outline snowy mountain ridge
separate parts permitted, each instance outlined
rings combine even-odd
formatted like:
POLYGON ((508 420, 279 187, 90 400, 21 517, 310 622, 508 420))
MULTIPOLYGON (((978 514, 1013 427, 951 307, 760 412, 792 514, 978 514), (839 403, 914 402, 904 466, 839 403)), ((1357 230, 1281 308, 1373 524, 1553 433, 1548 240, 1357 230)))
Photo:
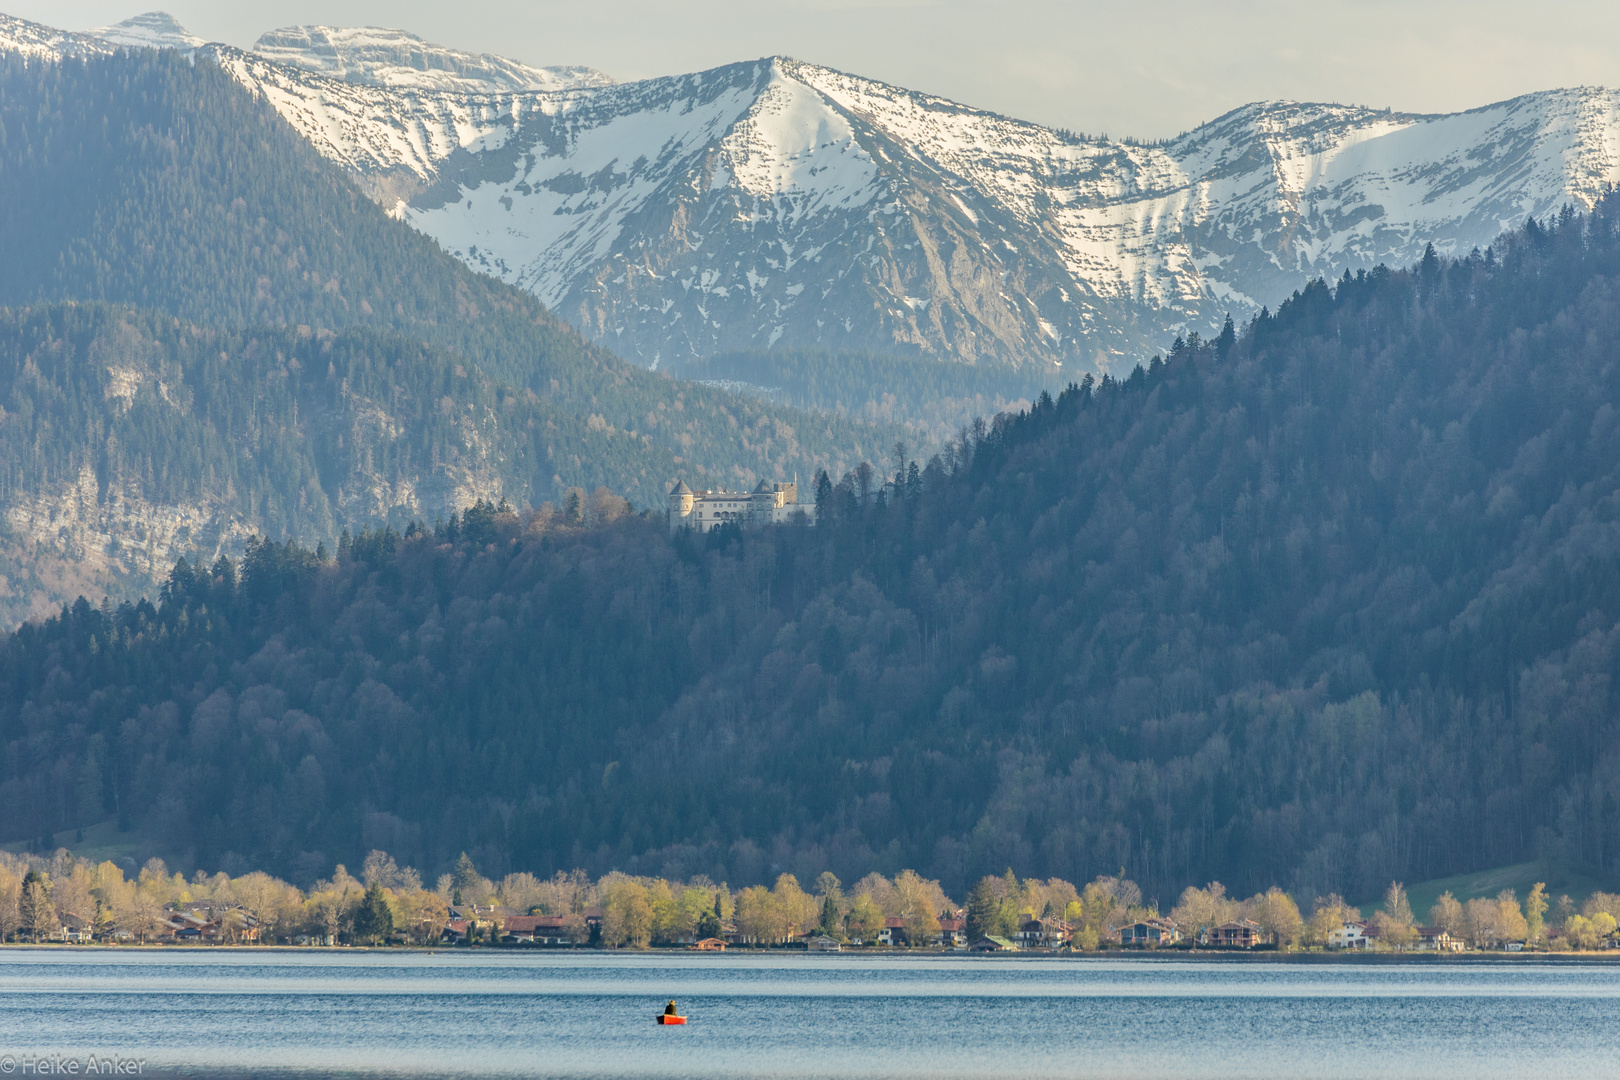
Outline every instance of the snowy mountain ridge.
POLYGON ((498 93, 514 91, 553 91, 582 86, 611 86, 612 78, 587 66, 537 68, 498 56, 470 53, 438 46, 401 30, 372 27, 344 28, 311 25, 290 27, 267 32, 256 41, 252 52, 276 63, 301 68, 336 80, 400 90, 431 90, 458 93, 498 93))
POLYGON ((1137 359, 1183 329, 1211 329, 1228 310, 1241 319, 1283 298, 1310 277, 1416 260, 1430 240, 1445 254, 1485 245, 1503 230, 1571 203, 1585 207, 1620 176, 1620 95, 1597 88, 1548 91, 1449 116, 1401 114, 1345 106, 1273 102, 1250 104, 1157 147, 1082 138, 784 57, 683 76, 555 93, 467 96, 376 93, 363 97, 246 55, 224 61, 397 212, 470 264, 532 291, 594 338, 644 362, 783 344, 910 351, 969 362, 1066 363, 1102 369, 1137 359))
MULTIPOLYGON (((419 40, 394 32, 304 28, 310 43, 202 51, 263 96, 321 151, 394 212, 470 265, 532 291, 591 338, 655 368, 664 362, 775 345, 901 352, 984 365, 1065 365, 1064 375, 1131 365, 1186 329, 1207 332, 1229 311, 1239 319, 1278 302, 1310 277, 1416 260, 1431 240, 1443 254, 1483 246, 1527 216, 1590 205, 1606 185, 1620 180, 1620 94, 1599 88, 1553 90, 1450 115, 1401 114, 1339 105, 1263 102, 1237 109, 1162 145, 1083 138, 782 56, 702 72, 610 86, 588 83, 469 92, 450 61, 396 63, 419 40), (318 61, 314 29, 338 59, 318 61)), ((0 45, 66 54, 74 43, 30 23, 31 43, 0 20, 0 45)))

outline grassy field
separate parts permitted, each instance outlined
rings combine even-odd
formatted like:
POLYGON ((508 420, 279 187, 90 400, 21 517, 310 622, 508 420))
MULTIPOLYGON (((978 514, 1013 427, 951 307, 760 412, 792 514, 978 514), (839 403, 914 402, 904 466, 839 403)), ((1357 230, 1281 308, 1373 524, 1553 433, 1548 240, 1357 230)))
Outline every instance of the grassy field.
MULTIPOLYGON (((110 818, 80 830, 67 830, 54 834, 52 850, 63 846, 81 857, 97 863, 110 860, 119 865, 129 876, 139 869, 139 859, 151 849, 138 832, 119 832, 115 819, 110 818)), ((22 853, 28 850, 31 842, 26 840, 0 845, 0 849, 15 853, 22 853)))
MULTIPOLYGON (((1521 902, 1537 882, 1545 883, 1551 901, 1564 894, 1569 895, 1578 906, 1591 892, 1603 890, 1603 884, 1582 875, 1540 862, 1527 862, 1518 864, 1406 885, 1410 906, 1420 923, 1426 922, 1429 910, 1443 892, 1449 891, 1460 901, 1485 897, 1494 897, 1504 889, 1513 889, 1521 902)), ((1363 901, 1360 905, 1364 918, 1383 908, 1383 897, 1363 901)))

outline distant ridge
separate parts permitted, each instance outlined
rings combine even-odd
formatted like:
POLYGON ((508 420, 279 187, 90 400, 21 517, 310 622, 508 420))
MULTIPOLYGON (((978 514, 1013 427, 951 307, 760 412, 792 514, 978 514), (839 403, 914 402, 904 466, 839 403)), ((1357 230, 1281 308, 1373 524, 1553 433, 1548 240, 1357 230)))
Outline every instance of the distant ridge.
POLYGON ((362 85, 411 90, 431 90, 458 93, 496 93, 518 91, 555 91, 579 87, 611 85, 614 80, 601 72, 581 66, 536 68, 495 55, 471 53, 435 45, 402 30, 372 27, 348 28, 311 25, 282 28, 265 33, 254 43, 253 52, 275 62, 298 67, 331 78, 362 85))

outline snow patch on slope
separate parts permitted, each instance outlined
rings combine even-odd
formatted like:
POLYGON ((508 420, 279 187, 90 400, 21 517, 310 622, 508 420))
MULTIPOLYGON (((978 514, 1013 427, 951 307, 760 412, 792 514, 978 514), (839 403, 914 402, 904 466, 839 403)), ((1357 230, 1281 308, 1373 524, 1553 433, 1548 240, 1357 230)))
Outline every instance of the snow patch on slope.
MULTIPOLYGON (((407 219, 464 260, 531 291, 554 307, 576 278, 589 272, 618 239, 626 218, 641 210, 693 166, 755 103, 758 91, 750 79, 731 85, 711 79, 711 86, 725 88, 694 99, 678 79, 638 85, 638 107, 622 108, 618 89, 591 94, 539 97, 512 102, 510 132, 523 137, 524 156, 510 176, 458 184, 454 194, 439 206, 419 204, 406 211, 407 219)), ((470 144, 468 131, 457 138, 470 144)))
POLYGON ((783 212, 800 218, 834 206, 847 207, 868 204, 880 191, 880 174, 870 155, 859 146, 849 121, 804 84, 785 76, 779 63, 773 62, 770 82, 720 144, 731 183, 738 191, 759 199, 781 199, 783 212))

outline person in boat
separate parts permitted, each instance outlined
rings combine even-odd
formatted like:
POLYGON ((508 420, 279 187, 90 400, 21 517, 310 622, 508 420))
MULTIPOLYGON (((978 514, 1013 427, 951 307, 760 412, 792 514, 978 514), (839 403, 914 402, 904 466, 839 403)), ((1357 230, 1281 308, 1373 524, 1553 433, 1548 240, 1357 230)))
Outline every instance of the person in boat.
POLYGON ((664 1011, 664 1015, 669 1016, 674 1016, 678 1015, 677 1010, 676 1001, 670 1000, 664 1011))

